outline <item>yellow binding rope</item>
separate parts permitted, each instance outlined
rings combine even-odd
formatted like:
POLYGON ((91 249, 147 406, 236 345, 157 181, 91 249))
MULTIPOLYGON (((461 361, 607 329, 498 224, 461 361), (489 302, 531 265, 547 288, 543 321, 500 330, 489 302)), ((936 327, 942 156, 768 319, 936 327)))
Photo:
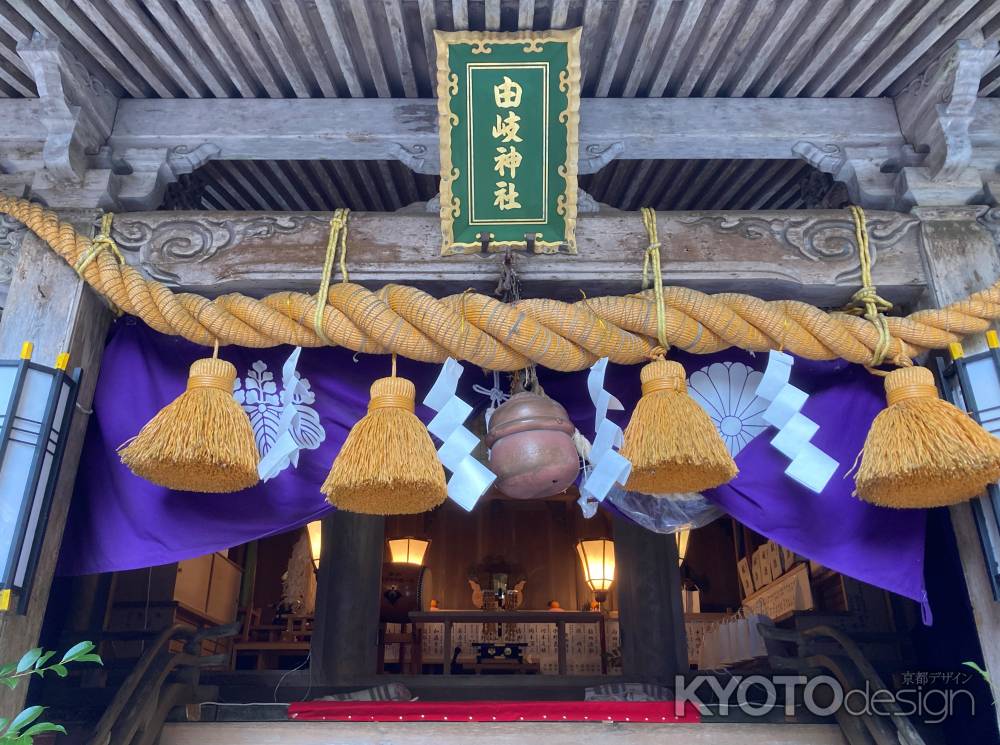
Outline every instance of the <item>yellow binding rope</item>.
POLYGON ((661 264, 660 243, 658 239, 658 235, 655 210, 649 207, 642 207, 641 212, 643 223, 647 231, 649 243, 644 256, 642 287, 643 291, 649 287, 649 272, 652 267, 657 329, 657 340, 664 354, 669 350, 670 345, 667 339, 661 264))
POLYGON ((860 315, 873 324, 878 333, 878 340, 873 350, 872 368, 883 364, 890 350, 892 339, 885 313, 893 308, 892 303, 880 297, 872 278, 872 263, 865 214, 862 208, 852 205, 849 209, 855 228, 855 237, 858 246, 862 286, 852 297, 850 306, 844 311, 856 315, 860 315))
POLYGON ((89 249, 81 255, 74 266, 75 271, 83 278, 86 267, 104 250, 110 250, 120 264, 126 264, 125 259, 116 243, 111 236, 112 222, 115 214, 108 212, 102 215, 100 231, 92 240, 89 249))
POLYGON ((336 255, 339 250, 340 258, 339 264, 343 283, 348 281, 348 275, 346 265, 347 225, 349 210, 345 208, 336 208, 330 222, 330 230, 320 285, 316 298, 316 304, 313 322, 315 332, 325 345, 333 345, 324 330, 324 311, 328 302, 330 284, 336 255))

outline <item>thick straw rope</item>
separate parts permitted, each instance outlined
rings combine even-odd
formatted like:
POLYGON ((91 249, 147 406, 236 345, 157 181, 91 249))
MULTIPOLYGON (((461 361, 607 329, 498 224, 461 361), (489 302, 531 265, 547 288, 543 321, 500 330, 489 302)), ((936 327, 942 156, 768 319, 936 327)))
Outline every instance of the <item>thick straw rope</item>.
MULTIPOLYGON (((512 371, 523 368, 531 361, 554 370, 581 370, 606 355, 619 364, 646 362, 657 345, 657 314, 651 292, 622 297, 596 297, 570 304, 548 299, 522 300, 509 305, 475 292, 438 299, 409 286, 387 285, 376 293, 348 281, 329 286, 328 305, 322 308, 322 331, 333 344, 368 353, 396 353, 413 359, 439 363, 452 356, 490 370, 512 371)), ((880 335, 870 321, 844 313, 828 313, 800 301, 767 301, 736 293, 710 295, 679 287, 662 288, 664 336, 671 346, 702 355, 734 346, 755 352, 779 348, 809 359, 842 359, 861 364, 873 365, 880 335)), ((124 312, 138 317, 156 330, 209 346, 215 343, 264 348, 284 343, 312 347, 324 345, 315 330, 316 297, 296 292, 279 292, 258 300, 237 293, 210 300, 190 293, 176 293, 118 260, 112 251, 100 250, 80 268, 85 281, 124 312)), ((886 359, 915 356, 929 349, 940 349, 968 334, 984 333, 1000 315, 1000 283, 945 308, 885 319, 890 337, 886 359)), ((0 210, 28 227, 73 266, 92 251, 92 241, 46 209, 25 200, 0 196, 0 210)))

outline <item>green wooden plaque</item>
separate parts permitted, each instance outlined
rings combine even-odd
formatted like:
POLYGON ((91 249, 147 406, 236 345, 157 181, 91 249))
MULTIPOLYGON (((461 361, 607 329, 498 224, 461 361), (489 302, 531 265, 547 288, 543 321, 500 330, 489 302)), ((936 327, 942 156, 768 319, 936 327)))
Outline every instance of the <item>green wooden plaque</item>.
POLYGON ((579 57, 580 29, 513 33, 436 31, 441 165, 441 213, 444 255, 481 251, 487 237, 490 250, 533 247, 538 252, 576 252, 575 233, 577 198, 578 129, 580 69, 579 57))

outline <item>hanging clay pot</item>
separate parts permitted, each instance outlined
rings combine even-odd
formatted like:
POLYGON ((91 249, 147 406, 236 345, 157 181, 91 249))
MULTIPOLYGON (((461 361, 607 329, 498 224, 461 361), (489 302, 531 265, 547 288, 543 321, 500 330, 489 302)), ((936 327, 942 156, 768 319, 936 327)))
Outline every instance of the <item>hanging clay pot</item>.
POLYGON ((573 483, 579 470, 579 457, 572 438, 575 428, 562 405, 548 397, 529 392, 516 393, 496 410, 490 420, 486 443, 490 451, 490 468, 497 476, 495 486, 507 496, 518 499, 540 499, 560 493, 573 483))

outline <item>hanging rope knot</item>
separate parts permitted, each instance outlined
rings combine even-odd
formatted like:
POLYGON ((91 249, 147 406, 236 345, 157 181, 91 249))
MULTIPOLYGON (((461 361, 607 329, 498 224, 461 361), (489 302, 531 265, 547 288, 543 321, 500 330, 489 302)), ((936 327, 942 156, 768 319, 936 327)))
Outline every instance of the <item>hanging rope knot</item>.
POLYGON ((647 289, 649 282, 648 277, 650 267, 652 269, 657 328, 657 341, 664 351, 669 350, 670 345, 666 337, 666 326, 660 252, 661 244, 658 238, 655 210, 648 207, 642 207, 641 211, 643 222, 647 231, 649 242, 644 256, 643 273, 643 290, 647 289))
POLYGON ((892 345, 892 339, 884 312, 892 310, 892 303, 879 296, 872 278, 872 260, 864 210, 860 207, 853 205, 849 207, 855 229, 855 237, 858 247, 862 287, 853 294, 850 305, 845 311, 863 317, 874 325, 878 332, 878 339, 872 353, 872 367, 877 367, 884 363, 892 345))
POLYGON ((108 212, 102 215, 100 231, 92 240, 88 250, 81 255, 74 266, 75 271, 82 277, 86 269, 103 250, 110 250, 119 264, 126 264, 125 258, 111 235, 113 213, 108 212))
POLYGON ((866 318, 870 315, 876 315, 880 312, 892 310, 893 304, 878 295, 877 290, 874 286, 868 286, 860 289, 853 294, 851 300, 852 309, 856 314, 860 314, 863 308, 863 314, 866 318))
POLYGON ((313 323, 315 333, 325 345, 331 346, 335 345, 326 335, 324 327, 324 311, 328 301, 329 289, 335 259, 339 251, 339 263, 342 282, 348 282, 348 274, 346 264, 348 221, 349 210, 345 208, 336 208, 330 221, 330 229, 321 279, 320 287, 317 293, 313 323))

